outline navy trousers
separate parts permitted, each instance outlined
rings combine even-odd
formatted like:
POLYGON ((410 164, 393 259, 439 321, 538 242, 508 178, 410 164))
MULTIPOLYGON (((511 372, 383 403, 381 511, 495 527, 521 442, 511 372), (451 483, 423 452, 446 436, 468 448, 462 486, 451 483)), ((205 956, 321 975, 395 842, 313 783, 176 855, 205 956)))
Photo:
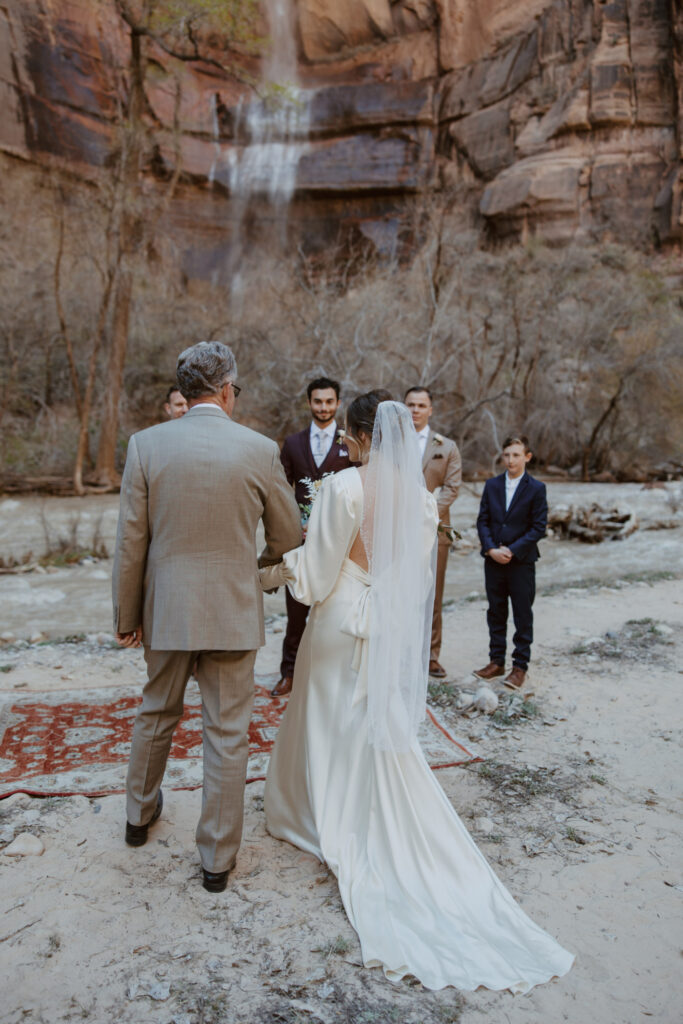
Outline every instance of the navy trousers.
POLYGON ((532 608, 535 596, 535 564, 524 563, 514 560, 502 566, 489 557, 485 559, 485 580, 488 603, 487 619, 490 641, 490 660, 500 665, 505 664, 508 607, 511 602, 515 630, 513 638, 513 665, 526 671, 530 660, 530 650, 533 637, 533 613, 532 608))

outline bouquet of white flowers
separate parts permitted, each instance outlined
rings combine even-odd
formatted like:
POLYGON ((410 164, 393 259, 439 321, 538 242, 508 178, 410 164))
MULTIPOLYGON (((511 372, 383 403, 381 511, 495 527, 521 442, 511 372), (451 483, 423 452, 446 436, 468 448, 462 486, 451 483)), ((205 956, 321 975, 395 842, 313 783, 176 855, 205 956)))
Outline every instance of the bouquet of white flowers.
POLYGON ((312 508, 324 479, 334 474, 327 472, 319 480, 313 480, 309 477, 301 478, 299 482, 305 486, 308 499, 306 503, 298 502, 301 516, 302 531, 304 539, 306 535, 308 521, 312 512, 312 508))

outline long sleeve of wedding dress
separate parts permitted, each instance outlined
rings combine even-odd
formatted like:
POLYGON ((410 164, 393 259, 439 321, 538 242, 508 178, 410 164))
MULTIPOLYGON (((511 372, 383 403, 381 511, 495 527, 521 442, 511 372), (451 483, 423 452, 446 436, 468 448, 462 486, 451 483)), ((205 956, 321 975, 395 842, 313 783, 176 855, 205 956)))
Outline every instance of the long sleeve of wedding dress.
POLYGON ((356 482, 356 469, 349 469, 325 478, 316 497, 308 524, 306 543, 286 553, 281 563, 259 570, 262 589, 269 590, 285 584, 298 602, 313 606, 327 597, 337 582, 343 561, 359 528, 362 509, 362 491, 359 505, 357 488, 352 488, 349 477, 356 482))
MULTIPOLYGON (((335 873, 345 910, 358 935, 365 966, 380 966, 392 982, 410 973, 432 990, 451 985, 466 991, 482 986, 521 992, 568 971, 574 958, 528 917, 489 867, 446 797, 417 742, 403 754, 376 749, 370 741, 368 727, 368 660, 363 653, 372 627, 371 576, 346 557, 363 515, 363 486, 357 470, 349 469, 324 482, 314 508, 305 545, 287 554, 282 564, 261 574, 264 589, 286 583, 296 598, 313 606, 296 660, 293 689, 272 753, 265 790, 266 821, 270 833, 318 857, 335 873)), ((433 498, 425 496, 425 524, 434 520, 433 498)), ((422 543, 419 529, 414 543, 422 543)))

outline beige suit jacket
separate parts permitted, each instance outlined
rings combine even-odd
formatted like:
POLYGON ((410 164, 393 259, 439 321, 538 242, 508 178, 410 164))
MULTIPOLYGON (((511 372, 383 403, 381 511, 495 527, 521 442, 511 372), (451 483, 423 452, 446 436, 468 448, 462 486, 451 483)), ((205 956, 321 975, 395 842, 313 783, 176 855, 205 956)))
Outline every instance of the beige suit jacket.
MULTIPOLYGON (((427 489, 432 493, 439 487, 440 489, 437 499, 440 525, 450 525, 450 507, 458 495, 461 482, 461 460, 459 451, 455 442, 436 433, 430 429, 422 460, 422 467, 427 489)), ((447 535, 439 533, 439 542, 449 543, 447 535)))
POLYGON ((261 557, 264 564, 278 561, 284 552, 299 545, 301 532, 299 511, 281 465, 278 446, 262 435, 233 422, 220 408, 206 405, 191 409, 184 417, 143 430, 130 438, 122 484, 113 578, 114 627, 117 632, 131 632, 142 622, 143 642, 155 650, 252 650, 264 644, 263 601, 258 575, 255 535, 260 518, 265 525, 266 547, 261 557))

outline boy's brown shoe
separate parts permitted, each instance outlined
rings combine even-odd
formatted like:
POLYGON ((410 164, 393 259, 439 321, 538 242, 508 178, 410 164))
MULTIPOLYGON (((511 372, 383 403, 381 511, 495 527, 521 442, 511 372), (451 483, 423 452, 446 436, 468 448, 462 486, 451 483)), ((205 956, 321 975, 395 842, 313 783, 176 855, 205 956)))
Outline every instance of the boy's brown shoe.
POLYGON ((526 671, 515 665, 504 681, 504 686, 513 690, 520 690, 524 685, 526 678, 526 671))
POLYGON ((472 673, 479 678, 487 681, 504 675, 505 671, 504 666, 492 661, 485 667, 479 670, 476 670, 472 673))

